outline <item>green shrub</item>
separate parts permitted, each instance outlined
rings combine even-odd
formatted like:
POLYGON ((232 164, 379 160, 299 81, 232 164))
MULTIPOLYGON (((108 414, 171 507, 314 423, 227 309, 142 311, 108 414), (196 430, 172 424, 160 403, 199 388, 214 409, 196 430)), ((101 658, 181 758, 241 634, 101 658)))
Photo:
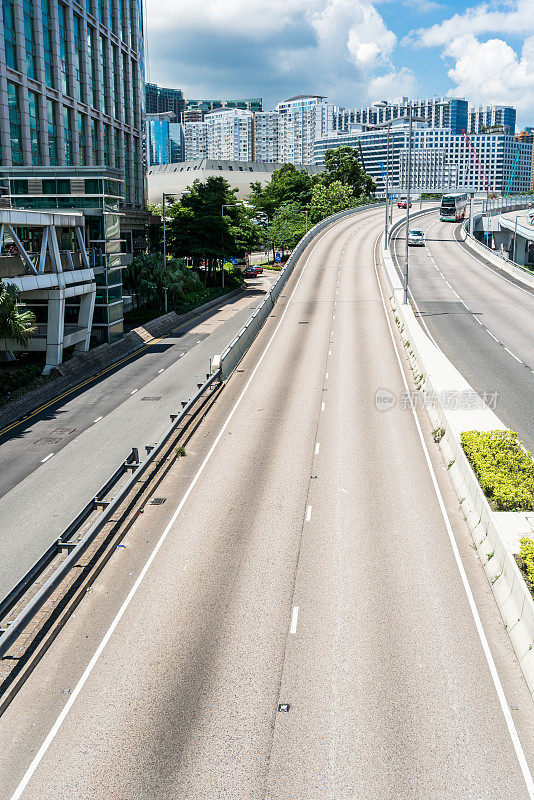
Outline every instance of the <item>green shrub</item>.
POLYGON ((531 590, 534 590, 534 541, 526 536, 520 539, 520 549, 519 553, 520 567, 525 575, 527 584, 531 590))
POLYGON ((488 432, 470 431, 461 433, 461 441, 463 448, 484 492, 498 511, 534 511, 534 461, 530 453, 524 450, 517 437, 517 433, 509 430, 493 430, 488 432))

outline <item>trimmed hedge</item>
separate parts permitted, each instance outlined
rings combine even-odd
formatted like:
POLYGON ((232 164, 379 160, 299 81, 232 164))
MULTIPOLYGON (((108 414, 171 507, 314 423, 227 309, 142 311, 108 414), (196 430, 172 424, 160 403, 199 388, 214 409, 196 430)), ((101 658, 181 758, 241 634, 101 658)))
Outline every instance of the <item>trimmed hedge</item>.
POLYGON ((524 450, 517 437, 517 433, 509 430, 493 430, 488 432, 470 431, 461 433, 461 441, 463 448, 485 494, 498 511, 534 511, 534 461, 530 453, 524 450))
POLYGON ((532 592, 534 589, 534 542, 531 538, 523 537, 520 541, 519 559, 520 563, 520 567, 524 573, 527 584, 532 592))

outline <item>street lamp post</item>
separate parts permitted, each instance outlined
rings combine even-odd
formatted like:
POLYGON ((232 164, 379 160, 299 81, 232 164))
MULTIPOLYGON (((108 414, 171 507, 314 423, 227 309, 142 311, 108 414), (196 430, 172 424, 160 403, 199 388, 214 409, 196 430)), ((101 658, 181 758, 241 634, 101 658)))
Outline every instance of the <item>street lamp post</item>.
MULTIPOLYGON (((410 215, 411 172, 411 161, 412 139, 413 122, 428 122, 425 118, 414 116, 414 108, 413 101, 409 100, 406 107, 408 111, 408 143, 406 184, 407 188, 406 205, 406 222, 405 245, 404 274, 404 290, 403 303, 408 304, 409 247, 408 246, 410 215)), ((382 108, 393 107, 385 102, 375 103, 376 107, 382 108)), ((392 119, 386 123, 371 127, 390 127, 392 123, 392 119)), ((387 243, 387 233, 386 235, 386 245, 387 243)))
POLYGON ((165 207, 166 197, 175 197, 174 193, 163 193, 162 197, 163 203, 162 201, 163 231, 163 252, 164 266, 166 267, 167 255, 166 250, 166 211, 165 207))

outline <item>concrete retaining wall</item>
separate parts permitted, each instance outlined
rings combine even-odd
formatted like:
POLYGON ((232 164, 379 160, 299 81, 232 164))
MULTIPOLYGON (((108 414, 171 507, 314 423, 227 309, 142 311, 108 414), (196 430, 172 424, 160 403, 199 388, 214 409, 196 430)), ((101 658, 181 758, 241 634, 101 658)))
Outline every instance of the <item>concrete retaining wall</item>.
MULTIPOLYGON (((382 248, 382 269, 390 302, 423 397, 429 402, 430 398, 436 398, 435 404, 426 404, 434 429, 443 428, 445 432, 439 444, 446 462, 450 465, 449 472, 483 566, 530 691, 534 697, 534 601, 517 565, 514 555, 506 546, 498 515, 493 512, 466 457, 459 438, 462 431, 505 429, 505 425, 486 404, 481 402, 479 408, 447 408, 443 398, 475 396, 474 390, 439 349, 432 343, 419 324, 411 307, 402 303, 403 287, 388 249, 382 248)), ((393 231, 401 226, 402 222, 393 226, 393 231)))
POLYGON ((202 305, 182 315, 171 312, 148 322, 134 329, 112 345, 104 344, 77 356, 57 366, 55 370, 57 378, 11 401, 0 407, 0 429, 27 415, 40 406, 52 403, 66 391, 87 380, 132 354, 148 342, 168 334, 174 329, 192 319, 242 293, 242 289, 235 289, 202 305))

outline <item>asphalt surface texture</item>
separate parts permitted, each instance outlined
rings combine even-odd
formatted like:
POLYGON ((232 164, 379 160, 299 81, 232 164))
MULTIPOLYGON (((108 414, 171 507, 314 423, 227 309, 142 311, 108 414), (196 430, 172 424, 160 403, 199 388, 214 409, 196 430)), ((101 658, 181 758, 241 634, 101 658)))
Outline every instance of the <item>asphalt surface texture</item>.
POLYGON ((438 447, 432 442, 429 420, 398 404, 387 412, 376 409, 376 390, 386 388, 398 395, 406 391, 404 354, 397 356, 374 265, 375 243, 382 226, 382 213, 367 211, 333 225, 309 246, 261 333, 179 461, 157 489, 167 502, 147 509, 1 719, 0 782, 5 800, 291 800, 525 800, 533 755, 532 704, 465 525, 438 447), (484 651, 463 580, 469 580, 493 656, 484 651))
MULTIPOLYGON (((490 402, 496 413, 506 426, 518 432, 526 447, 534 453, 534 416, 532 412, 532 399, 534 395, 534 292, 499 270, 459 241, 459 225, 440 221, 438 212, 414 220, 410 227, 419 228, 425 233, 426 247, 411 247, 409 253, 409 284, 413 299, 420 312, 420 322, 437 344, 478 393, 490 402)), ((404 267, 404 227, 392 244, 393 258, 401 273, 404 267)))
POLYGON ((180 411, 180 402, 188 400, 196 392, 198 383, 206 379, 212 357, 224 349, 264 297, 265 291, 277 278, 278 273, 270 271, 256 280, 248 281, 245 293, 189 321, 170 335, 154 341, 116 366, 21 423, 0 437, 0 598, 4 597, 106 482, 135 446, 143 453, 145 445, 155 443, 170 423, 169 414, 180 411))

